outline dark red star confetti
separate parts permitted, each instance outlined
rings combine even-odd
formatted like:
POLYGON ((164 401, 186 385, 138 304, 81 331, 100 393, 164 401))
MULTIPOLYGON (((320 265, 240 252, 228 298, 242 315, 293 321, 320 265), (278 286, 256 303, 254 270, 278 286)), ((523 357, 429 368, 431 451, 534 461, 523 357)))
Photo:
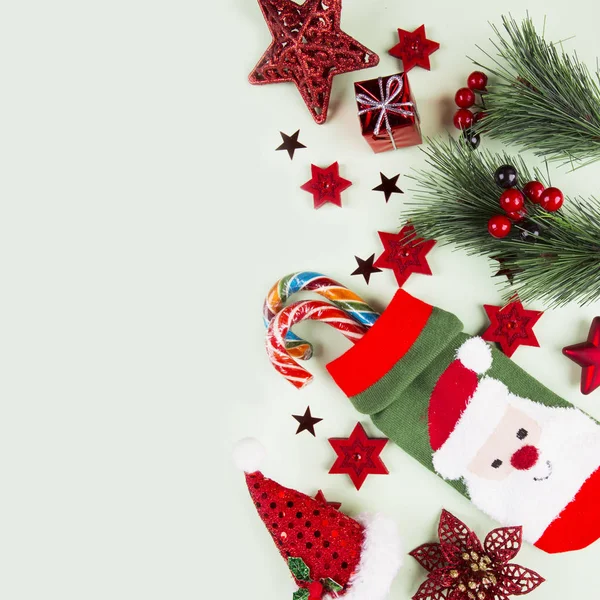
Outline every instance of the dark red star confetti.
POLYGON ((324 123, 327 117, 333 76, 377 65, 380 61, 378 56, 340 29, 341 0, 328 0, 327 4, 319 0, 305 0, 303 4, 298 4, 292 0, 258 0, 265 19, 273 38, 272 42, 248 78, 251 84, 260 84, 294 82, 316 123, 324 123))
POLYGON ((522 546, 522 527, 503 527, 492 530, 486 537, 483 544, 475 534, 461 521, 444 509, 440 519, 438 531, 439 543, 427 543, 417 548, 410 553, 429 574, 426 580, 419 588, 412 600, 507 600, 512 595, 524 595, 534 590, 545 581, 538 573, 525 567, 509 562, 516 557, 522 546))
POLYGON ((490 258, 497 261, 500 265, 500 269, 495 273, 494 277, 506 276, 508 280, 511 284, 513 283, 515 274, 517 271, 516 269, 506 265, 511 262, 513 257, 503 257, 498 255, 490 258))
POLYGON ((539 343, 533 331, 533 327, 542 315, 542 311, 525 310, 518 298, 503 307, 488 305, 483 305, 491 324, 481 337, 485 340, 491 342, 496 342, 500 345, 500 349, 510 358, 519 346, 523 345, 539 347, 539 343))
POLYGON ((355 257, 358 264, 358 268, 350 274, 353 275, 362 275, 364 278, 367 284, 369 284, 371 275, 375 273, 381 272, 381 269, 374 266, 375 254, 372 254, 368 259, 364 260, 356 256, 355 257))
POLYGON ((422 25, 412 32, 401 29, 398 29, 399 43, 389 50, 389 54, 402 60, 404 71, 408 72, 415 66, 419 66, 430 71, 430 63, 429 56, 440 47, 439 43, 427 39, 424 25, 422 25))
POLYGON ((339 164, 336 162, 324 169, 311 164, 312 178, 300 187, 301 189, 312 194, 314 199, 314 208, 317 209, 327 203, 331 203, 341 207, 342 205, 341 193, 353 184, 351 182, 339 176, 339 164))
POLYGON ((595 317, 592 321, 586 342, 568 346, 563 349, 563 354, 582 367, 581 381, 580 388, 582 393, 586 395, 591 393, 600 386, 600 317, 595 317))
POLYGON ((413 226, 407 223, 398 234, 378 232, 380 238, 385 250, 373 264, 377 267, 392 269, 396 277, 399 287, 403 285, 412 273, 431 275, 431 271, 426 258, 427 254, 435 244, 435 240, 426 240, 417 237, 413 226))
POLYGON ((404 192, 396 185, 400 175, 398 174, 391 178, 387 178, 383 173, 380 173, 381 180, 381 184, 374 188, 373 187, 373 191, 380 191, 384 193, 386 204, 390 198, 393 193, 403 194, 404 192))
POLYGON ((297 149, 303 149, 307 147, 299 142, 298 137, 300 132, 298 129, 293 135, 289 136, 280 131, 283 142, 275 151, 280 151, 285 150, 287 151, 291 160, 293 160, 294 154, 297 149))
POLYGON ((349 438, 330 438, 329 442, 338 456, 330 470, 329 474, 348 474, 358 491, 369 474, 388 474, 388 471, 380 457, 380 454, 388 440, 384 438, 368 438, 361 424, 357 424, 349 438))
POLYGON ((311 415, 310 407, 308 407, 303 415, 292 415, 293 417, 299 424, 296 435, 303 431, 307 431, 316 437, 314 427, 316 424, 322 421, 322 418, 316 418, 311 415))
POLYGON ((342 507, 340 502, 327 501, 327 500, 324 495, 324 493, 320 490, 318 490, 318 491, 314 498, 315 500, 336 510, 338 510, 342 507))

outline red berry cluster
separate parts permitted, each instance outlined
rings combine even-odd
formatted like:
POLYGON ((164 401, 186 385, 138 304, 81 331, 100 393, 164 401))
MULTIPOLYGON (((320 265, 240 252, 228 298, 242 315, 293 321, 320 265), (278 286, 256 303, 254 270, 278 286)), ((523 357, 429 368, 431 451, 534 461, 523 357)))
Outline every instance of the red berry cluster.
POLYGON ((564 196, 558 188, 553 187, 545 188, 543 184, 537 181, 531 181, 526 184, 521 191, 516 187, 518 183, 518 175, 516 169, 510 165, 503 165, 496 170, 494 177, 497 184, 506 190, 501 194, 499 201, 500 207, 505 211, 505 215, 494 215, 488 222, 488 231, 494 238, 504 238, 511 232, 512 223, 523 220, 527 213, 525 206, 525 197, 534 204, 538 204, 548 212, 554 212, 560 209, 564 201, 564 196))
POLYGON ((484 72, 476 71, 469 75, 467 82, 468 87, 463 87, 456 92, 455 99, 456 104, 459 108, 455 114, 453 120, 456 128, 462 130, 467 130, 475 123, 485 116, 482 110, 474 113, 470 109, 475 105, 476 97, 476 93, 483 94, 486 90, 488 79, 484 72))

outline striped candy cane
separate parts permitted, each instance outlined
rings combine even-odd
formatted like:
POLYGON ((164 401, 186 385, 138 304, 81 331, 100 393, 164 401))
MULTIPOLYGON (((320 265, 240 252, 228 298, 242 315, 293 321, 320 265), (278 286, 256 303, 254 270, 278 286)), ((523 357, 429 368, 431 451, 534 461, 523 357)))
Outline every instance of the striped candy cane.
MULTIPOLYGON (((265 326, 268 327, 274 316, 280 312, 289 298, 294 294, 301 291, 314 291, 331 301, 333 305, 344 311, 357 322, 369 328, 373 325, 379 316, 363 299, 338 282, 317 272, 304 271, 290 274, 281 279, 271 288, 264 302, 263 315, 265 326)), ((292 357, 303 360, 308 360, 312 355, 312 345, 289 331, 286 338, 286 348, 292 357)))
POLYGON ((304 320, 314 320, 324 322, 338 330, 354 343, 363 337, 368 330, 366 326, 358 323, 342 310, 326 302, 318 300, 310 300, 297 302, 285 308, 276 314, 269 324, 266 337, 266 345, 267 353, 274 368, 299 390, 312 380, 312 375, 292 358, 286 346, 286 337, 294 324, 304 320))

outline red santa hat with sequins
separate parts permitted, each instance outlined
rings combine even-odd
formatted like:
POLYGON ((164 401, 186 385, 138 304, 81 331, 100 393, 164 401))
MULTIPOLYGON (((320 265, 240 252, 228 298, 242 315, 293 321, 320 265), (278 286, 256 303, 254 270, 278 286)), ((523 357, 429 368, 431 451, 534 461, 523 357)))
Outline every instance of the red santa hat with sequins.
POLYGON ((346 600, 383 600, 387 597, 391 584, 401 565, 403 554, 395 523, 380 515, 361 515, 354 520, 324 503, 269 479, 258 470, 266 452, 257 440, 249 438, 238 442, 234 451, 234 459, 238 467, 245 472, 248 490, 258 512, 300 589, 294 595, 294 600, 332 600, 341 596, 346 600))

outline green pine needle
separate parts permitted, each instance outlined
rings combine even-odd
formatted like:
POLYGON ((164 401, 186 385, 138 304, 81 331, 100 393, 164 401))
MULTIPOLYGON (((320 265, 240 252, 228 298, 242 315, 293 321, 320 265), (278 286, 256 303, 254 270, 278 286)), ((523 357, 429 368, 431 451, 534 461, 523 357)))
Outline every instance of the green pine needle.
POLYGON ((544 176, 538 169, 530 170, 521 158, 502 153, 498 155, 482 149, 473 151, 466 142, 449 140, 428 140, 428 146, 423 149, 429 169, 415 171, 411 178, 417 182, 412 201, 407 203, 408 208, 403 217, 411 221, 420 236, 436 240, 442 244, 454 244, 468 253, 503 259, 502 265, 494 261, 495 272, 502 268, 513 273, 513 286, 506 280, 506 299, 517 292, 522 302, 539 301, 550 308, 574 302, 584 305, 600 298, 600 204, 596 199, 566 198, 562 210, 550 213, 527 201, 527 218, 520 222, 515 222, 508 237, 500 240, 492 237, 487 230, 488 219, 500 213, 499 200, 502 190, 494 182, 494 173, 500 165, 511 164, 518 170, 520 185, 534 179, 546 184, 544 176), (539 236, 531 236, 531 231, 537 225, 539 236))
POLYGON ((532 150, 539 156, 571 164, 575 168, 600 160, 600 70, 593 77, 575 53, 571 56, 547 41, 536 30, 531 19, 527 17, 520 26, 512 17, 504 16, 503 21, 506 37, 493 25, 497 40, 490 40, 497 51, 497 58, 481 49, 492 62, 492 66, 472 61, 493 77, 484 98, 486 116, 476 128, 506 143, 513 143, 532 150))

